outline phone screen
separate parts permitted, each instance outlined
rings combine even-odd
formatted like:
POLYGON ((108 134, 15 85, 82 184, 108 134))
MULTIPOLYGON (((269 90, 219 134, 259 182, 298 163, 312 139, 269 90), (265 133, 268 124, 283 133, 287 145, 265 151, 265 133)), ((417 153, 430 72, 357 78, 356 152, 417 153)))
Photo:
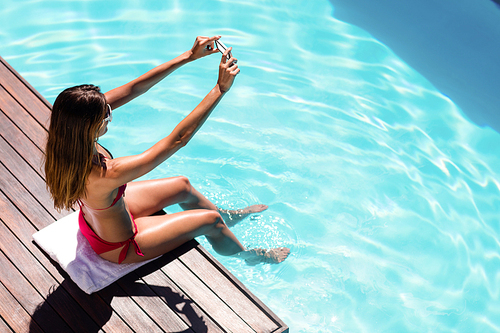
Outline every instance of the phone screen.
MULTIPOLYGON (((223 44, 220 40, 216 40, 215 43, 218 50, 222 53, 226 52, 227 46, 223 44)), ((227 59, 230 59, 231 55, 231 52, 229 52, 227 56, 227 59)))

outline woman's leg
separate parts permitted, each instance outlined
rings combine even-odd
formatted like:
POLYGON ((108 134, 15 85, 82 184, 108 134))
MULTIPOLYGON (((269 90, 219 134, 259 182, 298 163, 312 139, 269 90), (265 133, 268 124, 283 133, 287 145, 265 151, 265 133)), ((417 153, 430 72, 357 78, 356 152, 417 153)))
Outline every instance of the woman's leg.
POLYGON ((140 261, 156 257, 169 251, 196 237, 204 235, 211 244, 216 252, 222 255, 236 255, 250 263, 265 262, 277 263, 285 260, 289 253, 289 248, 280 248, 267 250, 259 249, 246 250, 229 229, 218 212, 230 220, 232 214, 237 222, 250 214, 264 210, 268 207, 264 205, 255 205, 236 211, 220 210, 192 186, 187 178, 183 176, 156 180, 133 182, 129 183, 125 195, 125 199, 131 213, 134 217, 139 231, 136 239, 145 257, 137 256, 134 249, 130 247, 125 262, 131 262, 140 261), (149 216, 167 206, 177 204, 187 211, 178 213, 160 216, 149 216))
MULTIPOLYGON (((232 255, 245 260, 250 264, 255 264, 260 262, 275 263, 279 263, 286 259, 289 253, 289 249, 285 248, 279 248, 267 250, 261 249, 256 249, 246 250, 236 238, 222 220, 220 216, 216 211, 208 210, 191 210, 183 212, 160 216, 143 217, 135 220, 139 232, 135 238, 144 256, 138 256, 135 252, 135 248, 130 246, 126 257, 123 263, 127 263, 138 262, 154 258, 170 251, 190 240, 198 236, 205 235, 217 253, 228 256, 232 255)), ((111 260, 117 263, 119 250, 117 248, 116 258, 111 260)), ((106 259, 110 260, 109 256, 106 259)))
POLYGON ((233 255, 245 250, 244 248, 234 235, 223 222, 221 217, 216 211, 208 210, 189 210, 191 211, 182 212, 160 216, 150 216, 135 219, 138 231, 138 233, 135 239, 144 255, 143 257, 137 255, 133 246, 130 246, 127 256, 124 262, 135 262, 154 258, 172 250, 190 240, 196 237, 204 235, 211 244, 216 252, 222 255, 233 255))
POLYGON ((242 220, 249 215, 254 213, 261 212, 269 207, 261 204, 249 206, 245 208, 236 210, 230 210, 220 209, 211 202, 192 186, 186 177, 182 176, 155 180, 132 182, 128 184, 125 199, 133 216, 139 217, 148 216, 168 206, 178 203, 183 210, 200 209, 204 209, 215 210, 219 212, 226 223, 231 227, 242 220))
POLYGON ((217 210, 216 206, 194 189, 186 177, 181 176, 154 180, 138 181, 129 183, 125 192, 125 199, 130 211, 134 217, 141 217, 148 216, 166 207, 176 204, 180 204, 183 209, 189 208, 184 203, 188 204, 190 209, 202 209, 217 210))

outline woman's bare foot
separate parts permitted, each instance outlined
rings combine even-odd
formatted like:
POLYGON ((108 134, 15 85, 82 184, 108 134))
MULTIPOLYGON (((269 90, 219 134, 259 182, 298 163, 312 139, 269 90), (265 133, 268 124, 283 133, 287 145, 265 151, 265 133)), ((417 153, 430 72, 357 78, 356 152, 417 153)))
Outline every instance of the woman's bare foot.
POLYGON ((251 214, 262 212, 268 208, 268 206, 263 204, 256 204, 258 205, 253 205, 242 209, 232 210, 227 210, 218 208, 218 211, 221 215, 227 226, 231 227, 235 225, 240 222, 251 214))
POLYGON ((238 254, 238 256, 245 260, 248 265, 256 265, 260 263, 264 263, 275 264, 283 262, 288 256, 290 252, 290 249, 285 247, 281 247, 279 248, 267 249, 258 248, 244 251, 238 254))

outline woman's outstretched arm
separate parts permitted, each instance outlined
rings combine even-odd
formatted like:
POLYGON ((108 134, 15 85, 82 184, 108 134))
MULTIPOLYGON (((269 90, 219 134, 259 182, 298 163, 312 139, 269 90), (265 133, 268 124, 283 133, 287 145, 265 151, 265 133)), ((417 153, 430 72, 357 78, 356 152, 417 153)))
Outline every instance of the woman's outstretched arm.
POLYGON ((192 48, 175 58, 154 68, 136 79, 126 84, 111 90, 105 93, 106 100, 111 106, 113 110, 123 105, 144 93, 171 73, 183 65, 187 63, 218 51, 214 46, 214 41, 219 39, 221 36, 207 37, 202 37, 198 36, 192 48))
POLYGON ((109 187, 115 188, 122 184, 127 183, 148 173, 188 143, 195 133, 199 130, 223 96, 231 87, 234 81, 235 77, 240 71, 236 63, 236 59, 232 57, 227 60, 227 56, 231 50, 229 47, 223 54, 219 68, 219 77, 216 85, 206 96, 193 111, 186 116, 174 129, 169 135, 141 154, 137 155, 117 158, 110 160, 107 164, 106 177, 109 187))

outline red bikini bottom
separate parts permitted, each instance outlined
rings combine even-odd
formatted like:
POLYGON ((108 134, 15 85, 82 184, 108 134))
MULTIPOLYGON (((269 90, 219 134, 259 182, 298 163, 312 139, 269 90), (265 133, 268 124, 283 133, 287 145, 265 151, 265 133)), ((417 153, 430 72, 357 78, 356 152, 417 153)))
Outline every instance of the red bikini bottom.
POLYGON ((138 231, 134 218, 132 217, 133 225, 134 223, 135 232, 133 236, 125 241, 121 242, 110 242, 106 241, 101 238, 93 231, 85 220, 82 210, 80 210, 79 217, 79 226, 80 230, 85 237, 89 242, 92 248, 98 255, 125 246, 120 253, 118 264, 122 263, 126 256, 131 243, 134 245, 136 254, 140 256, 144 256, 139 247, 135 239, 138 231))

